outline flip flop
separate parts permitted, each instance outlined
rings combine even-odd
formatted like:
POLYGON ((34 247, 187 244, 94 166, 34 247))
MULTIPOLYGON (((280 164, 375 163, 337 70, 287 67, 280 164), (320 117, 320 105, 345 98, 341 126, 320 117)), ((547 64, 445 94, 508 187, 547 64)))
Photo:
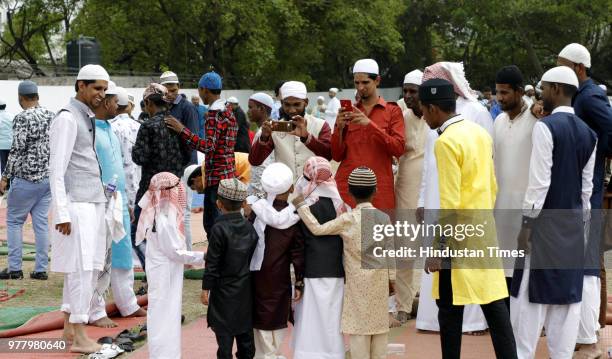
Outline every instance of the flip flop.
POLYGON ((117 340, 121 338, 125 338, 133 341, 140 337, 138 333, 134 333, 127 329, 124 329, 116 338, 117 340))
POLYGON ((134 351, 134 345, 133 341, 127 338, 117 338, 117 339, 115 343, 118 347, 126 351, 126 352, 130 352, 134 351))
POLYGON ((125 351, 116 345, 112 344, 103 344, 101 349, 98 351, 89 355, 88 359, 112 359, 125 352, 125 351))
POLYGON ((98 339, 97 342, 99 344, 113 344, 113 338, 111 337, 106 336, 98 339))

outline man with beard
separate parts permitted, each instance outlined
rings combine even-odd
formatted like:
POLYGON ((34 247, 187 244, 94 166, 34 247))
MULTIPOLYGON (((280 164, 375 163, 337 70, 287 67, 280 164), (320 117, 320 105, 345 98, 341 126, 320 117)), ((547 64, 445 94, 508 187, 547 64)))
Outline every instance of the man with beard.
POLYGON ((542 327, 546 327, 548 349, 550 358, 572 358, 579 330, 584 277, 584 265, 585 216, 590 210, 590 199, 593 186, 592 178, 596 155, 596 134, 574 112, 571 103, 579 85, 578 79, 570 67, 560 66, 549 70, 542 76, 544 111, 551 113, 533 126, 533 147, 531 156, 528 185, 523 203, 523 216, 522 227, 518 237, 519 248, 527 251, 523 266, 518 266, 513 275, 510 305, 511 321, 516 340, 519 358, 534 358, 542 327))
MULTIPOLYGON (((425 143, 429 128, 427 124, 422 118, 418 93, 423 73, 417 69, 405 75, 403 83, 403 99, 407 108, 403 112, 406 142, 405 147, 406 152, 399 158, 399 165, 395 183, 396 208, 402 210, 416 210, 417 205, 423 167, 425 143)), ((409 320, 413 302, 417 289, 412 267, 414 262, 410 261, 407 268, 398 268, 396 279, 397 318, 402 324, 409 320)))
POLYGON ((348 111, 342 109, 338 115, 332 137, 332 154, 335 161, 340 162, 336 176, 339 191, 344 201, 354 208, 356 204, 348 191, 348 178, 353 169, 362 166, 366 166, 375 172, 377 180, 377 191, 373 199, 373 206, 379 209, 395 209, 394 181, 392 167, 393 157, 400 157, 405 151, 404 123, 400 108, 393 102, 386 102, 378 93, 378 89, 381 79, 379 75, 379 67, 374 59, 362 59, 357 61, 353 67, 354 84, 360 96, 360 101, 348 111))
POLYGON ((268 121, 263 123, 260 134, 254 138, 253 145, 249 157, 250 164, 254 166, 260 166, 272 152, 277 162, 283 163, 291 169, 294 175, 294 183, 297 178, 297 174, 303 173, 303 167, 307 159, 313 156, 320 156, 329 160, 331 156, 331 149, 330 144, 331 130, 328 124, 323 120, 305 113, 308 103, 306 86, 302 82, 294 81, 289 81, 284 83, 280 90, 282 105, 283 121, 290 121, 294 126, 291 132, 273 131, 272 122, 268 121))
MULTIPOLYGON (((498 185, 498 190, 495 207, 499 214, 496 218, 496 224, 498 239, 501 248, 508 249, 516 249, 515 241, 520 230, 522 202, 528 185, 529 169, 532 145, 532 132, 537 119, 531 112, 528 105, 523 99, 523 79, 522 74, 518 67, 511 65, 499 70, 496 77, 496 88, 497 98, 503 111, 495 120, 494 125, 495 168, 498 185)), ((512 277, 512 270, 508 262, 505 268, 506 281, 509 289, 512 277)), ((509 297, 505 302, 509 307, 509 297)))
MULTIPOLYGON (((558 55, 557 64, 571 68, 578 78, 580 84, 572 103, 576 116, 580 117, 597 135, 598 140, 593 180, 593 191, 590 201, 593 210, 589 235, 589 241, 583 291, 582 311, 578 343, 582 347, 580 351, 590 357, 596 357, 601 355, 601 351, 597 346, 597 331, 600 327, 602 311, 605 319, 607 297, 605 291, 601 291, 600 274, 600 248, 602 224, 603 220, 601 210, 603 203, 606 156, 610 154, 610 148, 609 137, 612 132, 612 109, 604 91, 596 85, 590 77, 591 69, 591 60, 589 51, 583 46, 575 42, 566 46, 558 55), (603 302, 603 308, 599 308, 603 302)), ((601 265, 603 271, 605 275, 605 268, 601 265)), ((601 280, 605 281, 605 276, 601 280)), ((605 326, 605 322, 601 324, 605 326)))
POLYGON ((105 257, 106 235, 106 224, 104 219, 106 198, 101 178, 100 168, 94 147, 95 135, 94 109, 102 104, 108 84, 109 76, 105 69, 98 65, 86 65, 79 71, 75 85, 76 96, 62 108, 52 121, 49 132, 50 158, 49 162, 52 203, 53 230, 50 237, 52 249, 51 271, 64 273, 63 303, 61 309, 64 313, 64 339, 72 341, 71 352, 92 353, 97 351, 102 347, 86 335, 84 327, 89 322, 89 311, 98 274, 103 268, 105 257))

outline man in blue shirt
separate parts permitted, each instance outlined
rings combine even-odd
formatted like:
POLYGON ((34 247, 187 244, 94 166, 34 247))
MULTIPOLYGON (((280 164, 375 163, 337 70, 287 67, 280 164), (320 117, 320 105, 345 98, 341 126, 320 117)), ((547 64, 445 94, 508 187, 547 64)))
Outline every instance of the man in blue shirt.
POLYGON ((192 96, 191 99, 192 104, 195 106, 198 112, 198 136, 201 138, 205 139, 205 133, 204 129, 205 119, 206 112, 208 111, 208 106, 205 105, 201 105, 199 96, 192 96))
POLYGON ((609 137, 612 132, 612 109, 604 91, 594 83, 590 76, 591 60, 589 51, 583 46, 575 42, 566 46, 558 55, 557 64, 571 68, 579 79, 579 88, 573 99, 572 104, 576 115, 582 119, 597 135, 597 146, 593 178, 593 191, 590 199, 591 207, 594 211, 591 214, 591 222, 588 243, 586 251, 584 279, 581 314, 581 319, 577 343, 581 346, 580 350, 596 357, 602 353, 597 346, 597 331, 600 327, 598 319, 600 315, 601 303, 605 306, 607 302, 605 294, 601 292, 600 271, 600 253, 599 249, 602 218, 600 211, 602 207, 604 191, 605 161, 610 148, 609 137), (603 294, 604 300, 600 300, 603 294))
MULTIPOLYGON (((169 113, 171 115, 177 119, 193 133, 198 133, 199 128, 198 111, 187 99, 186 94, 179 94, 180 86, 178 77, 173 71, 165 71, 160 77, 160 84, 164 86, 167 90, 167 97, 171 102, 169 113)), ((191 151, 191 157, 190 164, 197 164, 197 151, 191 151)))
MULTIPOLYGON (((126 189, 126 179, 123 167, 123 159, 119 140, 113 131, 108 120, 116 116, 118 107, 118 96, 119 88, 110 80, 109 85, 102 103, 95 111, 96 118, 95 125, 95 148, 101 171, 102 182, 106 185, 114 180, 117 194, 113 194, 115 205, 121 205, 123 233, 117 233, 117 228, 113 225, 114 230, 107 233, 107 251, 104 269, 99 274, 90 308, 89 323, 99 327, 113 327, 117 325, 106 314, 104 294, 110 284, 112 288, 114 301, 121 315, 125 317, 130 316, 146 316, 146 311, 139 307, 133 288, 134 278, 130 232, 130 215, 128 209, 128 199, 126 189)), ((108 201, 107 213, 112 210, 108 201)), ((112 196, 108 192, 106 196, 112 196)))

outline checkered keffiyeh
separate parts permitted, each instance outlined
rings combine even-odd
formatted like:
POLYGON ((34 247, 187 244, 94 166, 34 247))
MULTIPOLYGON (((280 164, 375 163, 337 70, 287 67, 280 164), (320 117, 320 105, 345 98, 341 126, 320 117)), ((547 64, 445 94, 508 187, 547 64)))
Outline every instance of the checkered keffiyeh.
POLYGON ((155 218, 156 212, 161 210, 161 204, 167 204, 176 212, 179 234, 184 237, 185 233, 184 222, 184 209, 186 206, 186 193, 183 185, 179 178, 173 174, 168 172, 161 172, 152 177, 148 190, 141 199, 138 204, 142 209, 136 233, 136 245, 140 244, 145 238, 146 233, 148 229, 152 228, 155 218))
POLYGON ((219 182, 219 185, 217 195, 224 198, 232 201, 241 202, 245 200, 247 196, 247 186, 236 178, 230 179, 224 179, 219 182))
POLYGON ((321 197, 327 197, 332 199, 337 215, 347 212, 348 206, 342 200, 338 191, 336 182, 334 179, 330 162, 324 158, 319 156, 313 156, 308 159, 304 165, 302 178, 296 183, 296 191, 304 196, 307 204, 310 205, 314 203, 321 197))
POLYGON ((423 73, 422 81, 424 82, 428 80, 436 78, 440 79, 444 79, 452 83, 454 88, 455 93, 471 101, 478 101, 474 91, 470 87, 469 83, 466 78, 465 75, 463 63, 457 62, 439 62, 430 66, 426 67, 423 73))

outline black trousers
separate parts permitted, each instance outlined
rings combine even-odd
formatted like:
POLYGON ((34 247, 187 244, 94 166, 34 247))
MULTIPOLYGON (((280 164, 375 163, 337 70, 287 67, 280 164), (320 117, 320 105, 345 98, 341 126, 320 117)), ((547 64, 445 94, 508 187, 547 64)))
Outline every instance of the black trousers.
POLYGON ((138 246, 135 245, 136 234, 137 228, 138 223, 141 212, 141 208, 137 205, 135 205, 134 210, 134 216, 135 218, 134 223, 131 223, 131 240, 132 246, 141 264, 143 271, 145 270, 145 245, 143 245, 146 241, 142 243, 138 246))
MULTIPOLYGON (((452 300, 451 269, 443 269, 440 271, 439 284, 439 289, 440 299, 436 300, 437 305, 439 309, 438 318, 440 329, 440 334, 443 359, 459 359, 461 352, 462 328, 464 306, 453 305, 452 300)), ((511 325, 509 313, 504 300, 502 299, 484 305, 480 305, 488 324, 495 352, 497 358, 504 359, 517 359, 516 344, 511 325)))
POLYGON ((254 337, 253 330, 250 330, 245 333, 238 335, 232 335, 215 332, 216 339, 218 346, 217 355, 217 359, 232 359, 232 350, 234 339, 235 338, 237 347, 236 358, 239 359, 251 359, 254 357, 255 353, 254 337))
MULTIPOLYGON (((512 279, 512 277, 505 277, 507 288, 508 292, 510 293, 511 289, 512 279)), ((510 310, 510 296, 508 296, 508 297, 504 299, 506 305, 508 309, 509 312, 510 310)))
POLYGON ((207 235, 210 236, 210 232, 216 220, 220 213, 216 205, 217 198, 218 184, 213 186, 206 186, 204 194, 204 210, 203 221, 204 229, 207 235))

